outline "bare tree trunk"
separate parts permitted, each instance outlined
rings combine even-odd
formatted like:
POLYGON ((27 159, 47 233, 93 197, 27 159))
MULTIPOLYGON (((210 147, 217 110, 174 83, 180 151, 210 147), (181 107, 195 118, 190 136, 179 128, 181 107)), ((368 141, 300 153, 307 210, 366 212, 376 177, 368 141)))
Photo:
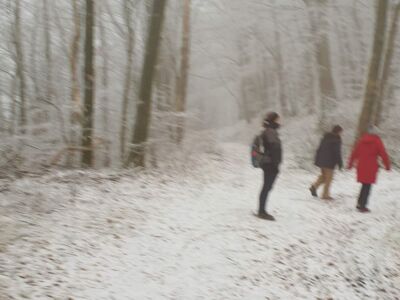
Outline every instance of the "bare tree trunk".
POLYGON ((16 54, 16 75, 18 79, 19 87, 19 113, 18 124, 20 128, 20 132, 25 135, 27 122, 26 101, 26 86, 24 64, 24 55, 22 42, 21 21, 21 17, 20 0, 15 0, 15 12, 14 10, 15 18, 14 31, 13 42, 15 46, 16 54))
POLYGON ((181 55, 180 70, 179 77, 177 81, 176 104, 176 110, 179 115, 178 117, 177 136, 177 142, 180 144, 183 138, 184 132, 185 119, 183 115, 186 109, 186 101, 187 93, 188 77, 190 54, 190 24, 191 4, 191 0, 184 0, 183 5, 182 36, 181 55))
POLYGON ((322 33, 319 40, 317 44, 317 58, 319 70, 319 80, 322 98, 321 101, 323 103, 324 115, 323 119, 319 121, 321 121, 322 126, 325 126, 327 122, 325 112, 329 110, 333 107, 332 103, 337 101, 337 95, 334 82, 332 71, 330 51, 328 37, 326 33, 322 33))
POLYGON ((11 108, 11 114, 10 119, 9 132, 10 136, 14 136, 16 131, 16 122, 17 114, 16 109, 17 111, 16 104, 16 77, 15 77, 11 84, 11 97, 12 95, 11 101, 12 99, 11 108))
POLYGON ((102 21, 100 24, 100 32, 102 55, 103 60, 102 63, 102 113, 103 133, 106 140, 105 143, 104 166, 109 167, 111 163, 110 153, 111 149, 110 150, 109 131, 109 120, 108 116, 109 110, 109 100, 108 96, 109 80, 109 62, 107 36, 106 28, 102 21))
POLYGON ((3 96, 4 91, 3 90, 4 85, 2 76, 0 76, 0 88, 1 86, 0 93, 0 137, 6 130, 6 117, 4 113, 4 109, 5 109, 4 105, 3 96))
POLYGON ((44 32, 45 47, 46 69, 46 100, 51 102, 52 101, 53 89, 53 80, 52 71, 53 67, 52 60, 52 53, 51 42, 52 44, 51 35, 50 22, 48 0, 43 0, 43 4, 44 32))
POLYGON ((357 136, 357 138, 363 134, 373 120, 374 109, 378 100, 380 85, 381 87, 380 76, 384 58, 384 50, 386 25, 386 21, 388 2, 387 0, 380 0, 378 3, 378 8, 376 14, 376 20, 373 50, 369 70, 368 80, 364 100, 363 107, 360 115, 357 136))
POLYGON ((334 9, 333 14, 334 12, 336 16, 335 20, 338 21, 334 24, 339 53, 339 64, 341 76, 338 79, 342 88, 342 93, 347 99, 351 99, 354 85, 354 72, 357 66, 355 64, 352 55, 355 49, 352 49, 350 41, 352 37, 351 37, 346 24, 346 16, 343 15, 347 12, 347 7, 344 11, 341 7, 337 5, 334 9))
POLYGON ((82 130, 82 138, 81 142, 83 150, 81 161, 83 167, 93 167, 93 125, 94 98, 95 86, 95 75, 94 64, 95 56, 94 49, 95 7, 94 0, 86 0, 86 13, 85 36, 85 62, 84 71, 85 91, 85 95, 83 111, 82 130))
MULTIPOLYGON (((315 62, 314 49, 307 49, 303 55, 303 63, 302 65, 303 69, 299 69, 300 72, 302 72, 300 76, 300 84, 298 84, 298 88, 303 89, 303 91, 300 90, 296 93, 295 98, 301 95, 307 99, 308 99, 305 106, 305 112, 309 114, 314 114, 316 111, 316 100, 318 92, 318 88, 315 73, 316 68, 315 67, 316 63, 315 62)), ((293 39, 294 41, 296 36, 304 36, 309 35, 310 26, 309 23, 304 24, 303 20, 297 18, 295 24, 298 31, 293 33, 293 39)), ((298 106, 302 103, 297 103, 297 110, 298 106)), ((307 44, 310 44, 309 40, 307 40, 307 44)))
MULTIPOLYGON (((296 99, 298 97, 305 97, 301 94, 303 93, 303 89, 299 88, 300 86, 299 82, 300 76, 298 76, 299 72, 299 68, 293 64, 288 64, 288 71, 286 77, 286 82, 288 82, 288 96, 290 107, 290 116, 296 116, 299 112, 299 110, 302 105, 297 101, 292 101, 292 99, 296 99)), ((289 46, 294 53, 300 53, 296 43, 296 38, 299 34, 297 25, 292 31, 286 34, 289 38, 291 45, 289 46)))
POLYGON ((31 51, 29 56, 30 68, 30 76, 33 84, 34 94, 35 92, 34 98, 36 101, 39 100, 40 96, 40 90, 38 82, 39 76, 38 77, 37 67, 37 63, 36 59, 37 53, 37 47, 38 33, 39 25, 38 27, 36 23, 36 26, 34 26, 33 31, 31 35, 30 46, 31 44, 31 51))
POLYGON ((152 11, 149 23, 149 31, 146 43, 145 52, 145 56, 140 87, 139 100, 137 107, 136 121, 134 127, 132 141, 132 146, 130 150, 126 165, 127 167, 133 162, 135 166, 144 167, 145 165, 145 151, 151 117, 152 95, 152 90, 153 82, 158 55, 161 35, 166 2, 166 0, 153 0, 152 11))
POLYGON ((316 48, 318 68, 319 78, 319 87, 321 92, 319 125, 320 129, 324 129, 326 127, 327 119, 326 112, 333 107, 332 102, 337 102, 337 94, 334 81, 332 69, 329 41, 327 33, 327 29, 328 25, 327 18, 323 10, 326 5, 326 0, 305 0, 305 2, 308 7, 310 20, 313 34, 316 38, 315 44, 316 48))
POLYGON ((390 28, 388 36, 388 41, 384 64, 382 73, 381 86, 379 90, 379 94, 375 116, 375 124, 380 125, 382 121, 383 107, 383 101, 389 97, 388 88, 390 85, 389 78, 391 71, 396 44, 396 39, 398 32, 398 22, 400 15, 400 3, 398 3, 395 8, 393 19, 390 28))
POLYGON ((251 123, 251 117, 249 107, 249 102, 250 100, 248 94, 248 89, 247 84, 248 80, 246 72, 248 69, 249 60, 248 59, 248 55, 243 47, 243 43, 246 39, 246 35, 241 35, 238 40, 237 44, 238 58, 239 64, 238 64, 240 80, 239 85, 240 83, 240 97, 237 98, 239 121, 244 119, 247 123, 251 123))
POLYGON ((127 120, 129 99, 130 99, 132 80, 133 82, 133 58, 135 34, 132 22, 133 4, 131 0, 124 0, 124 18, 127 29, 126 54, 127 60, 125 72, 125 77, 123 93, 122 106, 122 113, 120 129, 120 151, 121 161, 124 161, 125 157, 127 128, 128 128, 127 120))
POLYGON ((79 65, 79 53, 81 33, 81 21, 80 12, 77 0, 72 0, 73 9, 74 31, 72 42, 70 46, 70 60, 71 82, 71 89, 72 111, 71 120, 72 124, 77 124, 81 116, 81 99, 80 94, 79 71, 78 67, 79 65))
MULTIPOLYGON (((285 85, 285 81, 284 66, 282 54, 281 43, 281 35, 277 17, 277 9, 273 9, 272 15, 274 26, 274 38, 276 45, 276 49, 275 54, 278 77, 279 93, 279 101, 282 111, 282 115, 289 115, 290 111, 287 96, 285 85)), ((276 2, 273 3, 276 5, 276 2)))
POLYGON ((355 45, 354 58, 356 68, 353 70, 354 74, 353 85, 353 98, 356 100, 362 100, 364 95, 365 80, 367 76, 367 63, 366 63, 369 59, 368 54, 369 56, 368 46, 366 42, 364 31, 364 27, 359 14, 359 10, 357 4, 361 1, 354 0, 351 9, 353 18, 355 22, 354 31, 355 38, 354 45, 355 45))
MULTIPOLYGON (((69 136, 71 146, 77 146, 79 141, 78 140, 78 134, 82 111, 81 106, 81 95, 79 79, 79 53, 81 33, 81 18, 79 10, 78 0, 72 0, 73 16, 73 20, 74 24, 73 29, 73 36, 72 41, 70 45, 69 58, 70 63, 71 83, 71 105, 70 120, 71 126, 69 136)), ((72 166, 75 156, 73 151, 70 151, 67 156, 67 165, 72 166)))
POLYGON ((318 100, 317 100, 320 94, 320 90, 317 78, 318 78, 318 71, 316 65, 316 59, 314 53, 314 49, 308 51, 305 55, 306 63, 307 75, 307 79, 309 94, 309 103, 308 112, 311 114, 318 112, 317 106, 318 100))

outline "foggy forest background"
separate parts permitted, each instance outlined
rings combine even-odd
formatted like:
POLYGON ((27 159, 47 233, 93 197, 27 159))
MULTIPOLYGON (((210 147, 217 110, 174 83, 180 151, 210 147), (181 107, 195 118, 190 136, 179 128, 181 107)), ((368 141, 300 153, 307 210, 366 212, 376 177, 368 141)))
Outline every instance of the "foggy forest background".
POLYGON ((0 22, 2 30, 0 41, 0 161, 2 174, 36 172, 55 168, 89 168, 157 167, 160 163, 173 163, 202 151, 212 151, 222 133, 248 127, 257 131, 263 114, 274 109, 282 114, 286 130, 296 128, 291 138, 284 141, 287 148, 295 149, 299 163, 312 157, 312 153, 321 133, 339 122, 345 129, 345 145, 349 148, 371 122, 378 125, 395 164, 400 157, 398 116, 400 111, 399 25, 400 2, 385 0, 250 0, 84 0, 0 0, 0 22))

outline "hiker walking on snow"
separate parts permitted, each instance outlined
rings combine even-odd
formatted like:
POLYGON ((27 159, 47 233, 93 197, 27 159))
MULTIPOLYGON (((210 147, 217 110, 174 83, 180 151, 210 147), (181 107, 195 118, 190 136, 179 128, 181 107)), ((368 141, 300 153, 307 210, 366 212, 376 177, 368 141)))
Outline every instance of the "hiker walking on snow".
POLYGON ((268 113, 263 123, 264 130, 261 136, 261 140, 264 151, 262 161, 260 165, 264 174, 264 180, 262 190, 260 194, 258 216, 261 218, 269 220, 275 220, 274 217, 266 212, 265 208, 269 192, 270 192, 273 186, 279 172, 279 167, 282 160, 282 152, 281 141, 277 131, 280 127, 280 116, 276 112, 268 113))
POLYGON ((351 169, 356 162, 357 168, 357 179, 362 185, 358 200, 357 206, 356 208, 361 212, 367 212, 371 211, 367 207, 369 195, 371 190, 371 186, 376 182, 377 175, 379 167, 378 161, 378 157, 381 157, 385 166, 386 170, 390 171, 390 161, 382 141, 377 133, 378 129, 374 126, 369 126, 367 133, 362 136, 355 147, 352 153, 349 161, 348 168, 351 169))
POLYGON ((333 180, 335 167, 337 166, 342 170, 343 164, 341 150, 342 141, 341 140, 341 135, 343 131, 342 127, 338 125, 333 127, 331 132, 325 134, 321 141, 318 149, 316 155, 315 161, 315 165, 319 167, 321 171, 321 174, 318 178, 316 182, 312 184, 310 188, 311 194, 315 197, 317 197, 317 191, 320 186, 324 184, 322 199, 327 200, 333 200, 330 194, 330 188, 333 180))

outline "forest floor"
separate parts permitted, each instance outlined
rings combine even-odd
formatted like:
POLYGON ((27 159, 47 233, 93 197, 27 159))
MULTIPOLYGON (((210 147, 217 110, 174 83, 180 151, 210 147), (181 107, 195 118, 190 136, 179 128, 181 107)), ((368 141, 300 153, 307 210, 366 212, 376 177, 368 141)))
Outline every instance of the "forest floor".
POLYGON ((371 202, 372 214, 360 214, 354 208, 359 187, 352 172, 337 173, 333 189, 334 201, 328 203, 310 196, 307 188, 317 174, 284 165, 269 202, 269 210, 276 218, 277 222, 269 222, 254 217, 252 213, 256 208, 261 179, 260 171, 250 167, 247 146, 225 143, 220 154, 205 154, 198 158, 198 165, 167 174, 141 173, 136 175, 87 172, 63 172, 36 178, 25 178, 10 182, 0 182, 0 299, 184 299, 378 299, 391 300, 400 299, 400 261, 399 172, 381 173, 378 185, 374 186, 371 202))

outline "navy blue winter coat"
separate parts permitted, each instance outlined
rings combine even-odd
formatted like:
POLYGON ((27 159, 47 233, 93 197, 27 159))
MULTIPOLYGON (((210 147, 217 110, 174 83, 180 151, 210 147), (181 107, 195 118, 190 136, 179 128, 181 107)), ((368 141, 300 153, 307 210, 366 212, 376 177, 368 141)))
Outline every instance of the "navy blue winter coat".
POLYGON ((333 169, 337 166, 342 169, 343 165, 341 149, 342 142, 340 136, 333 133, 326 133, 322 139, 316 154, 315 161, 315 165, 321 168, 333 169))

